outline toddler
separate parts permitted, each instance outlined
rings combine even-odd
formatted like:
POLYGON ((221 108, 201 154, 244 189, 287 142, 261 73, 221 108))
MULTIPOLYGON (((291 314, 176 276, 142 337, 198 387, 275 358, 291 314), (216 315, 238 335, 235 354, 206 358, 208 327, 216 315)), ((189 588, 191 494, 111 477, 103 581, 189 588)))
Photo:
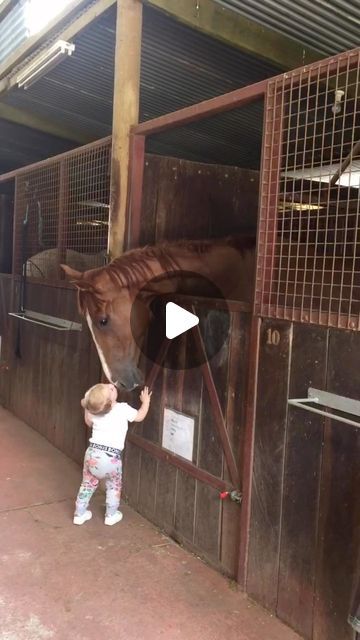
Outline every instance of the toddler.
POLYGON ((128 422, 141 422, 146 416, 149 409, 151 394, 146 386, 140 394, 141 406, 138 410, 123 402, 117 403, 117 388, 112 384, 97 384, 89 389, 80 403, 85 411, 84 417, 87 425, 93 428, 89 446, 85 454, 84 461, 82 482, 78 493, 73 523, 77 525, 81 525, 92 517, 91 511, 87 508, 91 498, 101 479, 105 479, 106 485, 106 507, 105 524, 111 526, 122 520, 123 514, 119 510, 122 474, 122 453, 128 428, 128 422))

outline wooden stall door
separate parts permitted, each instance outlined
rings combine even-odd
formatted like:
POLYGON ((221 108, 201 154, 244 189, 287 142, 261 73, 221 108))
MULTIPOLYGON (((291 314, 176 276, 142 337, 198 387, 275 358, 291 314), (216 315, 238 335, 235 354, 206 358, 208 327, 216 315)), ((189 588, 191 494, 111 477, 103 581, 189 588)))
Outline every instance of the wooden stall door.
MULTIPOLYGON (((243 450, 246 401, 250 313, 232 312, 231 317, 231 327, 228 340, 219 354, 210 362, 198 368, 176 371, 165 367, 160 369, 153 387, 153 400, 149 414, 143 425, 137 425, 128 437, 124 482, 126 495, 131 505, 177 540, 206 559, 211 564, 232 578, 236 577, 240 539, 240 505, 230 499, 222 500, 220 494, 223 486, 241 491, 241 473, 243 450), (193 442, 192 468, 188 470, 181 459, 176 460, 162 446, 164 408, 173 409, 195 419, 195 430, 193 442)), ((186 350, 195 348, 190 340, 185 340, 180 358, 186 357, 186 350)))
MULTIPOLYGON (((219 496, 222 486, 242 490, 241 483, 235 486, 224 453, 224 445, 235 461, 236 473, 241 477, 243 461, 245 413, 250 325, 250 313, 235 310, 231 315, 231 337, 224 347, 223 356, 212 361, 209 373, 199 368, 180 371, 161 369, 155 383, 150 413, 144 425, 136 427, 135 437, 128 438, 125 474, 125 492, 131 505, 174 537, 231 577, 237 577, 241 506, 229 499, 222 501, 219 496), (161 446, 162 440, 163 410, 167 406, 195 418, 195 432, 192 464, 196 467, 202 480, 190 473, 185 467, 166 460, 161 446), (215 398, 204 378, 211 373, 217 393, 215 398), (224 427, 221 438, 215 416, 222 416, 224 427)), ((256 234, 259 175, 257 171, 187 161, 147 154, 145 158, 139 245, 156 243, 166 240, 219 238, 234 234, 256 234)), ((180 360, 186 356, 185 350, 193 348, 188 342, 179 356, 180 360)))

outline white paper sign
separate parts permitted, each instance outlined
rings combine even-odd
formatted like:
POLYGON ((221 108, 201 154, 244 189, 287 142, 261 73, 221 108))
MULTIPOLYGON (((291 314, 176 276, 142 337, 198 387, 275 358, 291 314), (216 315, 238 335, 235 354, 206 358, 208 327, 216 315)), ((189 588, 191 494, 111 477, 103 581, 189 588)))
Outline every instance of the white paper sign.
POLYGON ((182 457, 192 461, 193 453, 194 429, 195 419, 173 410, 165 408, 164 410, 163 429, 162 446, 168 450, 182 457))

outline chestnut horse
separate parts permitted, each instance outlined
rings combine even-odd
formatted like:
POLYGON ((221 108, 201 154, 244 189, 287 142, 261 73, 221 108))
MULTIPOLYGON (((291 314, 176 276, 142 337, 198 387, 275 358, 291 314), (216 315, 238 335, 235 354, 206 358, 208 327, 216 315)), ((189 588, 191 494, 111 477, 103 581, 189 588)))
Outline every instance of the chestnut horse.
POLYGON ((120 388, 131 389, 143 383, 143 377, 138 367, 140 352, 138 346, 145 334, 150 320, 150 312, 148 303, 136 305, 135 322, 133 313, 130 324, 131 309, 139 291, 148 286, 152 294, 179 292, 200 295, 210 295, 205 290, 194 289, 194 280, 180 277, 185 272, 202 276, 215 285, 224 298, 248 302, 252 301, 255 260, 255 241, 251 238, 241 238, 210 241, 184 241, 150 246, 128 251, 105 266, 81 272, 66 265, 60 265, 78 289, 78 300, 81 313, 85 316, 98 352, 106 377, 120 388))

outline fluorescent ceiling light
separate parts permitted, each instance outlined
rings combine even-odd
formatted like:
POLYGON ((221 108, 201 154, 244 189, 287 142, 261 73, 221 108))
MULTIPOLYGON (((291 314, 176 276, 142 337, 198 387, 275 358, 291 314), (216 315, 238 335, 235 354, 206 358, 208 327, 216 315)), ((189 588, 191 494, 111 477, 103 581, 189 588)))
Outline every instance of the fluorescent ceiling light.
POLYGON ((16 79, 18 87, 24 87, 25 90, 46 73, 52 69, 66 56, 71 56, 76 46, 63 40, 59 40, 47 50, 41 53, 22 69, 16 79))
POLYGON ((92 226, 97 227, 104 226, 108 226, 108 221, 99 220, 83 221, 78 220, 76 223, 77 226, 92 226))
MULTIPOLYGON (((319 182, 329 183, 331 179, 341 167, 340 163, 323 166, 310 168, 302 170, 291 171, 287 171, 281 174, 285 179, 289 178, 296 179, 302 179, 319 182)), ((360 187, 360 160, 353 160, 340 176, 336 183, 339 186, 351 187, 359 189, 360 187)))
POLYGON ((100 208, 109 209, 110 207, 110 205, 102 202, 96 201, 88 200, 86 201, 80 201, 76 204, 83 206, 89 207, 100 208))
POLYGON ((323 209, 324 207, 323 205, 311 204, 309 203, 291 202, 284 201, 278 204, 278 210, 291 209, 298 211, 309 211, 323 209))

